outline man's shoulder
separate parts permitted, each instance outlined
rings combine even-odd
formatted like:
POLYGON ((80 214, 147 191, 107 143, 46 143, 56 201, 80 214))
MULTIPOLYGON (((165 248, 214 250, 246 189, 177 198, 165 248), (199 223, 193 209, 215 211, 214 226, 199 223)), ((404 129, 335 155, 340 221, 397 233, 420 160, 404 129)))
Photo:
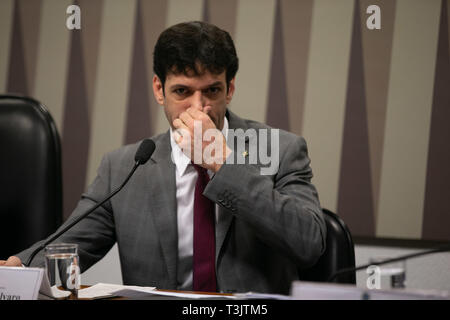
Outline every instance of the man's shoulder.
MULTIPOLYGON (((125 161, 129 161, 127 162, 134 161, 134 157, 140 145, 145 138, 135 142, 124 145, 107 153, 106 153, 105 157, 109 158, 110 160, 115 162, 118 161, 120 162, 125 161)), ((154 141, 157 146, 163 143, 163 139, 167 132, 150 137, 150 139, 154 141)))

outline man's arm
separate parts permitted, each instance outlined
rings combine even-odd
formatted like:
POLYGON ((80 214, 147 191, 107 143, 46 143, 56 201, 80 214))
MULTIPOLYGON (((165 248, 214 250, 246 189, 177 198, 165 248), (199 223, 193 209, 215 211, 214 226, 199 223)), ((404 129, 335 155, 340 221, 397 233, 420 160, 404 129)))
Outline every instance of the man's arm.
MULTIPOLYGON (((105 255, 115 242, 115 232, 113 214, 110 202, 106 202, 103 206, 99 208, 77 224, 56 240, 55 243, 61 242, 78 244, 78 253, 80 257, 81 267, 82 272, 99 260, 105 255)), ((98 174, 94 181, 88 188, 87 192, 82 195, 81 199, 72 214, 62 226, 58 230, 62 228, 75 218, 88 210, 108 194, 110 193, 110 166, 108 154, 102 160, 101 164, 98 170, 98 174)), ((23 262, 27 261, 29 256, 39 245, 45 241, 45 239, 15 255, 23 262)), ((31 265, 36 266, 43 267, 45 263, 44 254, 43 250, 36 255, 31 265)))
POLYGON ((244 164, 224 164, 209 183, 205 191, 207 197, 217 203, 224 198, 229 202, 228 206, 237 219, 243 219, 253 228, 262 241, 284 253, 295 261, 300 266, 307 267, 313 265, 324 251, 325 245, 326 227, 315 187, 311 184, 312 172, 307 152, 306 142, 301 138, 290 134, 280 137, 280 141, 288 137, 286 146, 280 146, 280 164, 278 172, 273 176, 261 175, 259 166, 244 164))

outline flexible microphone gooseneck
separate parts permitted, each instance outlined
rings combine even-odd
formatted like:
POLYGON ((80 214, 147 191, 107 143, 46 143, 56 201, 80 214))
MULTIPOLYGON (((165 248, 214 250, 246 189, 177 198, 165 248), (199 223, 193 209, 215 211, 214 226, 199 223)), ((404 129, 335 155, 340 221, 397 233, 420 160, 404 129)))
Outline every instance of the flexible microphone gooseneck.
POLYGON ((413 258, 430 254, 450 251, 450 245, 446 245, 444 246, 424 251, 418 252, 397 257, 388 259, 374 263, 358 266, 360 267, 347 268, 341 269, 336 272, 329 278, 327 282, 331 282, 338 276, 345 274, 354 272, 365 269, 373 265, 382 265, 391 263, 399 261, 407 260, 413 258))
POLYGON ((26 267, 30 266, 31 262, 38 252, 45 248, 45 247, 63 234, 102 205, 120 191, 125 185, 129 180, 136 170, 138 166, 146 163, 155 150, 155 146, 154 142, 150 139, 144 139, 140 145, 135 155, 135 163, 132 169, 122 184, 110 194, 86 212, 79 216, 66 226, 58 232, 49 238, 36 249, 32 253, 24 264, 26 267))

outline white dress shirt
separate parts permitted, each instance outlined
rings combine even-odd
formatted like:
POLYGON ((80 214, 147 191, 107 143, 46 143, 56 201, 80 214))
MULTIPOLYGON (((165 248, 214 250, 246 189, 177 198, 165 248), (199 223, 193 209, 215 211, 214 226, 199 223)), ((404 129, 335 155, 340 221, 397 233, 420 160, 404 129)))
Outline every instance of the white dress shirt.
MULTIPOLYGON (((195 187, 198 175, 197 172, 191 163, 191 159, 185 155, 173 138, 173 130, 170 128, 172 156, 173 161, 176 166, 176 188, 177 210, 178 244, 178 257, 179 261, 178 266, 178 289, 183 290, 192 290, 192 277, 193 273, 192 269, 193 247, 193 218, 195 187)), ((228 120, 224 116, 224 123, 222 131, 223 135, 227 138, 228 120)), ((216 203, 216 221, 217 223, 218 210, 218 206, 216 203)), ((214 173, 208 169, 208 175, 211 177, 214 173)))

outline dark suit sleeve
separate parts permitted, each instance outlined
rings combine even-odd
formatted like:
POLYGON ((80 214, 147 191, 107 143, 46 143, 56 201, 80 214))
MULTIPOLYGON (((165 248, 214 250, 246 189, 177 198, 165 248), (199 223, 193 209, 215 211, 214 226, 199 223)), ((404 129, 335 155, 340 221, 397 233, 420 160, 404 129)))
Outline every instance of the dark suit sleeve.
MULTIPOLYGON (((78 251, 80 258, 81 271, 83 272, 105 255, 115 243, 115 233, 113 213, 109 202, 106 203, 54 241, 54 243, 73 243, 78 244, 78 251)), ((110 193, 110 162, 108 156, 104 156, 95 179, 82 196, 75 209, 71 215, 58 231, 79 215, 83 214, 110 193)), ((32 251, 46 240, 42 240, 29 248, 16 255, 25 263, 32 251)), ((44 253, 42 250, 33 260, 32 265, 41 267, 45 265, 44 253)))
POLYGON ((213 201, 225 208, 227 213, 233 214, 238 219, 242 219, 254 230, 260 240, 274 248, 283 252, 301 267, 308 267, 313 265, 324 251, 325 245, 326 227, 315 187, 311 183, 312 173, 305 140, 300 137, 292 135, 280 137, 280 162, 278 172, 271 176, 261 175, 260 166, 248 164, 224 164, 209 183, 204 194, 213 201))

